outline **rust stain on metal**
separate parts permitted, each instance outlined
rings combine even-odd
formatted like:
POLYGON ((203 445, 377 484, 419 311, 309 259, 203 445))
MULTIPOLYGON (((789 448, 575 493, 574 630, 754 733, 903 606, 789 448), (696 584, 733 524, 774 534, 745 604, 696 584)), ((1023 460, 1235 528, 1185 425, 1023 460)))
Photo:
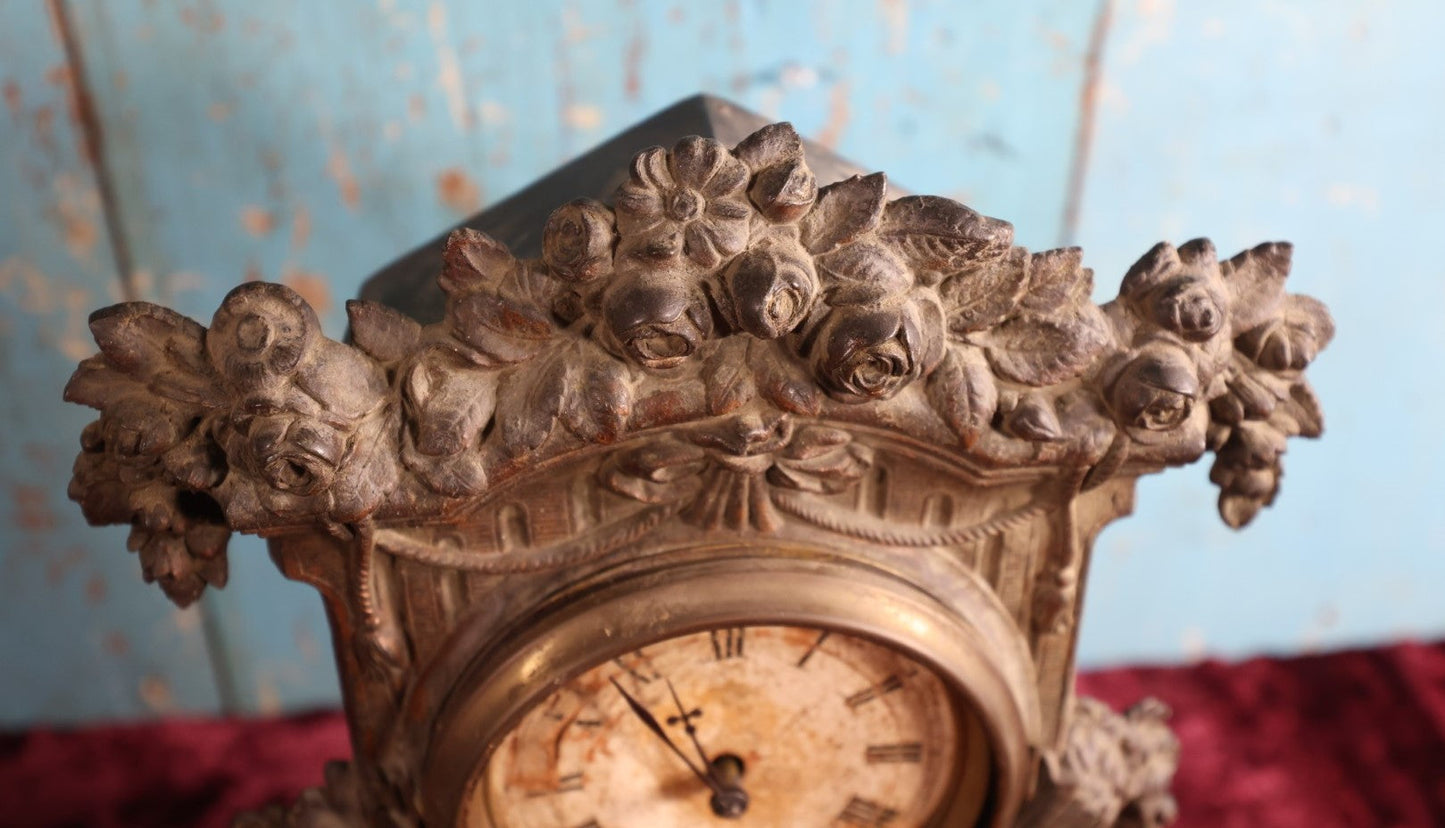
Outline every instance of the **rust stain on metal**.
POLYGON ((276 219, 272 212, 261 207, 250 205, 242 208, 240 216, 241 225, 249 235, 259 238, 268 235, 274 231, 276 224, 276 219))
POLYGON ((646 40, 644 32, 640 28, 628 42, 625 55, 624 73, 625 77, 624 86, 625 95, 630 100, 636 100, 640 96, 641 86, 641 62, 646 50, 646 40))
POLYGON ((333 149, 327 163, 327 173, 337 184, 342 202, 347 208, 353 210, 360 204, 360 192, 359 185, 351 168, 350 161, 344 152, 339 149, 333 149))
POLYGON ((226 22, 223 14, 215 9, 200 9, 189 7, 181 7, 179 14, 180 20, 184 25, 204 34, 216 34, 223 30, 226 22))
POLYGON ((833 86, 830 96, 829 114, 827 121, 818 135, 819 143, 829 148, 836 148, 842 133, 848 123, 851 116, 849 97, 850 88, 848 82, 839 82, 833 86))
POLYGON ((139 698, 146 708, 155 713, 167 713, 174 707, 174 697, 169 683, 163 676, 155 675, 150 675, 142 678, 137 688, 139 698))
POLYGON ((36 109, 34 116, 34 126, 37 143, 48 153, 54 155, 56 148, 54 132, 54 110, 48 106, 42 106, 36 109))
POLYGON ((439 200, 447 208, 459 214, 469 214, 479 209, 481 204, 481 194, 480 189, 473 179, 461 168, 453 167, 444 170, 437 175, 436 183, 439 200))
POLYGON ((296 209, 293 215, 290 242, 292 251, 299 251, 307 246, 311 232, 311 218, 309 210, 303 206, 296 209))
POLYGON ((88 603, 92 605, 96 605, 103 603, 108 593, 108 583, 105 578, 99 575, 93 575, 86 581, 85 588, 85 596, 88 603))
POLYGON ((57 525, 57 519, 50 505, 47 490, 43 487, 26 484, 17 484, 12 487, 11 495, 14 508, 14 525, 24 531, 37 532, 52 529, 57 525))
POLYGON ((22 93, 18 84, 13 80, 6 80, 2 86, 0 86, 7 109, 10 111, 12 118, 18 121, 20 117, 22 106, 22 93))
POLYGON ((123 656, 129 653, 131 647, 128 639, 124 634, 114 631, 105 636, 102 644, 104 651, 110 654, 118 656, 123 656))
POLYGON ((319 313, 324 313, 332 307, 332 298, 328 279, 324 275, 297 269, 288 269, 283 275, 282 282, 298 293, 319 313))
POLYGON ((72 174, 63 174, 55 178, 53 183, 56 194, 53 212, 67 250, 77 261, 89 261, 100 238, 100 230, 93 219, 100 210, 98 193, 83 177, 72 174))

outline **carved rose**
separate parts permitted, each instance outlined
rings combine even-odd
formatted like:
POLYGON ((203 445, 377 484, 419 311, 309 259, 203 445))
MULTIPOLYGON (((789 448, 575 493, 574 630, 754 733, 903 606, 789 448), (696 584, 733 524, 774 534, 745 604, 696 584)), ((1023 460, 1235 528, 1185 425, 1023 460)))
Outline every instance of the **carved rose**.
POLYGON ((543 259, 555 274, 564 279, 575 282, 589 282, 610 272, 612 267, 612 246, 614 238, 614 219, 611 210, 598 202, 588 199, 578 199, 555 210, 548 219, 543 233, 543 259))
POLYGON ((213 365, 228 381, 239 388, 254 388, 273 378, 289 375, 296 370, 303 358, 318 345, 322 337, 319 322, 314 311, 298 294, 283 285, 251 281, 238 287, 228 294, 215 315, 204 340, 213 365))
POLYGON ((693 355, 712 330, 712 315, 706 299, 695 283, 680 274, 670 273, 655 274, 635 273, 620 279, 608 292, 603 301, 603 316, 610 336, 619 351, 632 360, 649 368, 664 369, 677 366, 693 355))
POLYGON ((748 240, 748 217, 753 213, 745 190, 749 176, 746 166, 715 140, 692 136, 680 141, 670 154, 658 146, 643 152, 634 161, 630 180, 619 188, 616 198, 617 227, 628 250, 652 258, 669 258, 679 254, 708 270, 743 250, 748 240))
POLYGON ((1202 342, 1209 340, 1223 328, 1226 318, 1224 303, 1214 289, 1204 280, 1185 277, 1174 280, 1160 289, 1154 301, 1153 311, 1156 321, 1162 326, 1177 333, 1187 341, 1202 342))
POLYGON ((812 350, 814 369, 821 383, 834 398, 843 402, 856 403, 890 398, 909 383, 931 370, 941 356, 942 316, 936 303, 910 300, 880 306, 845 306, 832 309, 822 323, 812 350))
POLYGON ((1188 354, 1176 347, 1160 347, 1147 350, 1125 366, 1114 384, 1110 398, 1111 405, 1120 422, 1127 426, 1153 431, 1174 429, 1188 419, 1199 396, 1201 389, 1194 365, 1188 354))
POLYGON ((724 281, 738 327, 760 339, 775 339, 795 329, 808 314, 819 288, 818 279, 811 257, 796 243, 778 242, 766 244, 751 250, 736 259, 725 272, 724 281))
POLYGON ((253 473, 277 490, 302 497, 311 497, 327 491, 333 483, 346 448, 346 436, 327 425, 309 418, 288 414, 256 417, 250 421, 246 430, 245 454, 243 460, 253 473))

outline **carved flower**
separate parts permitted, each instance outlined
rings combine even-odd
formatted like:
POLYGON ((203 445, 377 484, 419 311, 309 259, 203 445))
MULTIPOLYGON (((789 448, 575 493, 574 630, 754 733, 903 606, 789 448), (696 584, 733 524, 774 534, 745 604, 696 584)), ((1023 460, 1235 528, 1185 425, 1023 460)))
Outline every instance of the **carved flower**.
POLYGON ((909 383, 931 370, 941 356, 942 342, 942 314, 936 303, 910 300, 878 306, 849 305, 832 309, 822 323, 812 346, 812 358, 815 372, 824 388, 835 398, 843 402, 856 403, 890 398, 909 383))
POLYGON ((819 288, 818 278, 811 258, 798 244, 780 240, 770 240, 750 250, 735 260, 724 273, 724 282, 737 326, 759 339, 775 339, 795 329, 808 314, 819 288))
POLYGON ((1226 317, 1223 302, 1206 280, 1184 277, 1173 280, 1159 289, 1153 304, 1154 317, 1160 325, 1178 334, 1188 341, 1203 342, 1212 338, 1223 328, 1226 317))
POLYGON ((578 199, 555 210, 548 219, 543 234, 543 259, 555 274, 564 279, 575 282, 589 282, 610 272, 612 267, 612 246, 614 238, 614 220, 612 212, 606 206, 589 199, 578 199))
POLYGON ((1110 401, 1117 418, 1124 425, 1151 431, 1162 431, 1175 428, 1188 419, 1200 394, 1200 384, 1193 362, 1182 349, 1170 346, 1149 349, 1125 366, 1113 385, 1110 401))
POLYGON ((659 273, 633 273, 619 279, 604 297, 602 311, 608 334, 620 352, 634 361, 649 368, 663 369, 678 366, 692 355, 712 331, 712 313, 699 287, 683 274, 663 272, 659 273))
POLYGON ((272 379, 291 374, 321 339, 320 325, 314 311, 298 294, 282 285, 262 282, 250 282, 237 287, 227 295, 214 317, 206 338, 206 347, 213 364, 232 385, 241 388, 254 388, 272 379))
POLYGON ((746 166, 715 140, 692 136, 681 140, 670 154, 658 146, 643 152, 634 159, 630 180, 619 188, 616 198, 617 227, 628 249, 653 258, 669 258, 680 253, 699 266, 710 269, 743 250, 748 239, 748 219, 752 212, 745 190, 749 175, 746 166))
POLYGON ((755 529, 770 533, 781 527, 781 518, 773 502, 774 490, 790 490, 827 495, 848 491, 872 465, 873 453, 844 430, 814 425, 797 426, 786 414, 750 412, 684 432, 678 432, 609 456, 598 475, 604 486, 621 495, 649 504, 684 504, 683 518, 706 528, 755 529))
POLYGON ((275 414, 251 419, 247 428, 244 461, 251 471, 275 489, 302 497, 311 497, 327 491, 334 481, 346 448, 346 438, 342 433, 317 420, 292 414, 275 414))

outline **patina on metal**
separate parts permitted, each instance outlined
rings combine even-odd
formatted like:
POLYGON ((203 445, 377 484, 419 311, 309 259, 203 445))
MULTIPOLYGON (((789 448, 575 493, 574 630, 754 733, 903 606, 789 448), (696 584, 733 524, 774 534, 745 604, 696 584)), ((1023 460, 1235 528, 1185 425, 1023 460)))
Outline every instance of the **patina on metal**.
POLYGON ((1291 247, 1272 242, 1221 260, 1207 239, 1154 246, 1124 275, 1118 299, 1098 307, 1078 248, 1031 252, 1012 244, 1012 226, 945 198, 891 193, 883 173, 864 174, 794 133, 718 100, 698 97, 657 116, 397 263, 349 304, 350 342, 326 339, 310 306, 281 284, 247 283, 228 294, 208 328, 157 305, 127 302, 92 315, 100 353, 79 365, 65 396, 102 412, 84 432, 70 492, 92 523, 127 523, 145 576, 183 606, 226 579, 226 541, 233 530, 266 535, 281 571, 320 590, 330 618, 355 755, 293 806, 242 817, 242 825, 453 825, 485 759, 529 705, 589 667, 661 638, 737 624, 797 624, 861 634, 928 664, 987 735, 984 793, 966 779, 930 825, 1163 825, 1174 817, 1168 786, 1178 753, 1161 704, 1145 701, 1121 716, 1071 693, 1082 584, 1095 534, 1130 509, 1135 478, 1212 453, 1221 517, 1238 528, 1276 497, 1286 437, 1319 435, 1322 414, 1302 372, 1334 332, 1320 302, 1284 292, 1291 247))

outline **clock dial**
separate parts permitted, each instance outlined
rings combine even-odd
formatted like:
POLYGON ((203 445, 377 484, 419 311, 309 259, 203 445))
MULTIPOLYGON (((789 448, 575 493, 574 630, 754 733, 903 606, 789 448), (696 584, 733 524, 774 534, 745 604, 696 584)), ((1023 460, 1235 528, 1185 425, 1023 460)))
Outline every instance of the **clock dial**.
POLYGON ((639 826, 883 826, 901 828, 926 824, 958 782, 964 761, 987 762, 987 757, 971 757, 948 689, 928 668, 885 646, 835 631, 779 626, 749 626, 715 630, 659 641, 590 669, 536 705, 494 751, 467 805, 468 823, 509 828, 635 828, 639 826))

